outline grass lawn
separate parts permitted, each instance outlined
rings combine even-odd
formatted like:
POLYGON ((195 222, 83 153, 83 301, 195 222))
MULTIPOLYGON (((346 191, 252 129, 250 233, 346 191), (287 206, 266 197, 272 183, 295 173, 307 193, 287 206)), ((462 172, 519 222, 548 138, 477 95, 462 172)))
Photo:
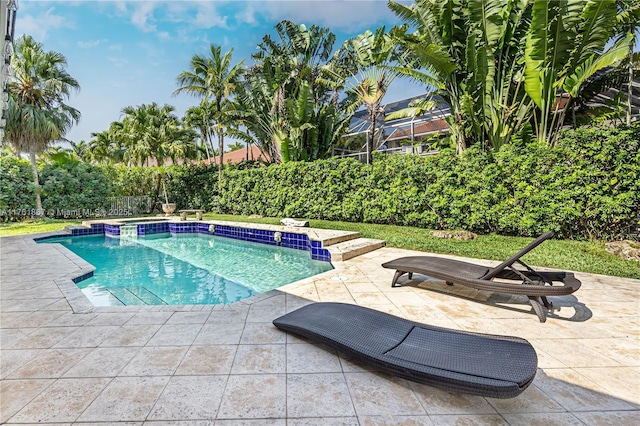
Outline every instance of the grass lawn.
POLYGON ((65 226, 78 225, 83 222, 80 220, 67 220, 45 219, 31 219, 20 222, 12 223, 0 223, 0 237, 3 236, 17 235, 55 231, 64 229, 65 226))
MULTIPOLYGON (((442 253, 474 258, 497 260, 504 260, 525 246, 532 238, 513 237, 493 235, 480 235, 476 240, 462 241, 436 238, 429 235, 429 229, 401 226, 341 222, 318 220, 310 220, 310 226, 316 228, 355 231, 360 233, 362 237, 386 240, 388 246, 437 253, 442 253)), ((640 279, 640 263, 621 259, 606 252, 604 242, 590 241, 548 240, 524 257, 524 261, 531 265, 640 279)), ((41 219, 19 223, 0 224, 0 236, 24 234, 60 230, 67 226, 81 223, 81 221, 41 219)), ((204 215, 205 219, 211 219, 272 224, 279 224, 279 218, 250 218, 245 216, 222 215, 209 213, 204 215)))

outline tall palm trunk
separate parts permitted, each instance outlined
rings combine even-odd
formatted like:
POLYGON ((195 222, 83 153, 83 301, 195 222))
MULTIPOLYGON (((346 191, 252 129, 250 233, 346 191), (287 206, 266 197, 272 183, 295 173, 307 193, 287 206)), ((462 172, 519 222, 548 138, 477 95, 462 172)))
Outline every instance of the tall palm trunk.
POLYGON ((40 215, 42 211, 41 195, 40 194, 41 187, 40 187, 36 161, 36 154, 34 150, 30 150, 29 154, 31 165, 32 171, 33 181, 35 188, 35 200, 36 214, 40 215))
POLYGON ((219 130, 218 133, 219 158, 219 185, 221 184, 222 178, 223 158, 224 140, 224 136, 221 130, 219 130))
MULTIPOLYGON (((219 117, 218 126, 218 132, 219 158, 219 176, 218 185, 221 190, 222 187, 222 171, 224 163, 223 161, 224 141, 224 135, 222 125, 222 119, 223 118, 219 117)), ((222 115, 222 98, 218 96, 216 100, 217 110, 218 114, 222 115)))
POLYGON ((632 38, 630 42, 628 47, 629 57, 628 81, 627 96, 627 111, 626 122, 629 127, 631 125, 632 107, 632 94, 633 72, 633 50, 635 38, 632 38))
POLYGON ((207 157, 207 160, 210 160, 210 158, 209 143, 207 139, 207 136, 204 130, 202 130, 201 133, 201 137, 203 145, 204 145, 207 157))
POLYGON ((369 117, 371 124, 369 131, 369 137, 367 141, 367 153, 366 158, 367 164, 372 164, 373 159, 372 155, 374 147, 374 141, 376 129, 376 123, 377 113, 379 108, 379 104, 375 103, 369 111, 370 116, 369 117))

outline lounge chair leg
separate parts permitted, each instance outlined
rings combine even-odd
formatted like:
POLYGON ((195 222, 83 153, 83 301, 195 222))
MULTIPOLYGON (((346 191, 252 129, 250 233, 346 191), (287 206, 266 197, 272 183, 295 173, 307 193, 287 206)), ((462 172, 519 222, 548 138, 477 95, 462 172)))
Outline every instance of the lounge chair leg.
POLYGON ((413 276, 413 273, 411 272, 409 272, 408 275, 409 280, 411 280, 413 276))
POLYGON ((401 286, 397 284, 397 280, 403 275, 407 273, 399 270, 397 270, 394 275, 391 286, 394 287, 399 287, 401 286))
POLYGON ((549 299, 545 296, 542 296, 541 298, 544 305, 547 309, 552 309, 553 307, 552 303, 547 300, 549 299))
POLYGON ((534 311, 537 315, 539 319, 542 323, 546 322, 546 310, 544 306, 543 308, 543 304, 539 297, 537 297, 529 296, 530 303, 532 306, 534 311))

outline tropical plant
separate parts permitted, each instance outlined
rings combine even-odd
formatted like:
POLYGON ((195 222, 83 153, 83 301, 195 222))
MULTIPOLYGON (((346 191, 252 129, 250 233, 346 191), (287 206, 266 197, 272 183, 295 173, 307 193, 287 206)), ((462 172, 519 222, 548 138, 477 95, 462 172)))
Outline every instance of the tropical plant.
POLYGON ((538 141, 554 145, 567 111, 587 80, 598 70, 611 65, 624 58, 632 35, 627 36, 606 50, 607 44, 616 33, 616 7, 615 0, 554 1, 533 0, 532 21, 526 38, 524 78, 526 92, 536 105, 535 125, 538 141))
POLYGON ((73 149, 67 148, 60 146, 52 146, 54 147, 49 147, 44 151, 42 156, 46 158, 48 164, 53 164, 60 168, 64 168, 68 170, 71 170, 78 166, 83 160, 75 153, 73 149))
POLYGON ((461 2, 456 0, 418 0, 414 5, 408 6, 391 1, 388 6, 405 22, 404 30, 399 27, 394 33, 409 59, 408 66, 399 67, 399 71, 438 90, 451 107, 450 132, 460 153, 473 143, 487 143, 495 148, 509 142, 527 128, 526 124, 532 119, 538 140, 552 145, 574 98, 578 97, 586 81, 597 71, 623 58, 623 40, 605 51, 606 42, 614 35, 615 13, 614 0, 562 0, 551 2, 544 0, 517 0, 506 2, 495 0, 461 2), (405 29, 409 27, 417 29, 410 34, 405 29), (562 102, 556 100, 564 93, 562 102))
POLYGON ((9 100, 6 118, 5 137, 17 152, 27 152, 29 155, 35 189, 35 205, 37 212, 42 212, 41 192, 35 155, 42 152, 53 142, 63 138, 66 133, 80 118, 80 112, 66 103, 72 92, 80 89, 79 83, 66 71, 67 61, 63 55, 54 51, 46 52, 41 44, 28 35, 24 35, 15 42, 15 54, 11 59, 12 73, 9 84, 9 100))
POLYGON ((633 36, 628 43, 628 52, 626 60, 628 69, 627 90, 627 102, 626 121, 627 125, 631 125, 632 107, 632 85, 634 78, 634 71, 638 72, 638 60, 634 60, 634 45, 638 31, 640 27, 640 1, 636 0, 616 0, 618 12, 616 17, 617 21, 617 30, 616 41, 620 41, 624 37, 629 34, 633 36))
POLYGON ((184 127, 177 116, 173 113, 174 107, 166 104, 161 107, 156 102, 149 104, 144 104, 135 107, 127 106, 122 111, 125 116, 122 122, 121 136, 124 136, 124 158, 135 164, 143 165, 145 162, 148 166, 150 160, 154 160, 159 165, 164 165, 167 159, 171 159, 173 164, 180 160, 187 160, 195 158, 197 152, 194 140, 196 136, 193 131, 184 127))
POLYGON ((89 142, 89 144, 92 160, 99 163, 104 162, 119 162, 124 160, 124 145, 119 139, 119 132, 122 127, 122 122, 111 122, 110 129, 100 132, 95 132, 91 134, 92 139, 89 142))
POLYGON ((384 112, 382 101, 391 83, 398 75, 397 71, 387 66, 388 62, 395 59, 394 52, 396 45, 395 40, 385 30, 384 26, 377 29, 375 33, 368 31, 346 41, 341 48, 334 56, 334 61, 324 68, 325 74, 335 81, 343 81, 352 100, 358 100, 347 107, 353 111, 360 105, 364 105, 368 112, 370 124, 367 142, 367 153, 366 160, 368 164, 372 164, 377 119, 384 112))
POLYGON ((328 157, 331 147, 344 132, 348 123, 344 114, 341 114, 333 104, 325 104, 321 106, 314 106, 311 90, 307 84, 302 83, 297 99, 286 99, 284 107, 284 114, 286 118, 286 126, 279 137, 284 137, 280 142, 282 149, 282 156, 283 162, 292 161, 311 161, 328 157))
POLYGON ((233 125, 235 118, 233 114, 233 105, 230 99, 237 89, 243 71, 243 60, 232 66, 232 49, 223 54, 220 46, 211 43, 208 57, 196 54, 191 59, 189 70, 181 72, 176 79, 179 87, 173 94, 178 94, 184 92, 200 98, 206 103, 211 102, 211 114, 209 118, 213 124, 212 130, 218 137, 219 166, 219 180, 222 179, 224 144, 224 137, 228 129, 233 125))
POLYGON ((529 22, 530 10, 527 0, 504 2, 495 0, 470 2, 421 0, 410 6, 389 1, 389 6, 406 24, 392 32, 407 55, 407 63, 398 67, 398 71, 437 90, 450 106, 451 114, 448 120, 451 138, 455 141, 457 151, 462 152, 471 144, 486 141, 496 148, 509 141, 529 117, 531 110, 531 101, 526 99, 521 78, 523 47, 520 39, 525 31, 529 22), (415 32, 407 33, 408 26, 416 28, 415 32))
POLYGON ((90 144, 82 140, 77 143, 72 141, 68 141, 71 146, 71 149, 76 156, 85 162, 91 162, 93 157, 90 144))
POLYGON ((266 35, 258 46, 258 53, 252 56, 256 63, 247 71, 244 93, 240 101, 251 114, 245 118, 245 126, 262 150, 267 152, 273 162, 310 161, 328 156, 331 144, 336 142, 336 132, 342 132, 351 115, 341 113, 337 101, 336 83, 322 75, 322 70, 330 59, 335 37, 327 28, 299 25, 286 20, 276 24, 277 41, 266 35))
POLYGON ((201 142, 204 147, 206 153, 207 159, 210 159, 211 152, 214 150, 212 143, 212 129, 213 123, 211 119, 213 115, 212 104, 208 103, 203 100, 199 105, 191 107, 185 111, 184 120, 185 125, 186 125, 198 132, 201 142))
POLYGON ((242 149, 245 147, 241 142, 235 142, 233 143, 228 145, 228 152, 232 152, 237 150, 242 149))
POLYGON ((321 77, 321 69, 330 58, 336 37, 328 28, 313 25, 309 29, 304 25, 297 25, 289 20, 284 20, 275 25, 276 33, 280 39, 276 41, 266 34, 258 45, 258 52, 252 56, 256 64, 254 68, 272 67, 278 70, 277 79, 278 89, 282 90, 283 98, 291 98, 297 96, 301 85, 305 82, 311 91, 315 103, 324 103, 332 93, 328 91, 324 81, 321 77))

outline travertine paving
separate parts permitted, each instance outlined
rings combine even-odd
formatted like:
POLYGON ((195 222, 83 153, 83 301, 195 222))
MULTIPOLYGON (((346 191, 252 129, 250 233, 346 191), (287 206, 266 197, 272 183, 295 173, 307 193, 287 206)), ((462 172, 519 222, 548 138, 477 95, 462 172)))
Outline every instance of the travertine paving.
POLYGON ((414 252, 386 247, 334 265, 336 269, 239 303, 223 306, 202 305, 150 307, 93 308, 70 280, 90 267, 83 260, 54 244, 36 245, 30 237, 0 237, 0 423, 46 424, 209 425, 433 425, 467 424, 640 425, 640 280, 577 273, 584 286, 571 296, 551 299, 557 308, 542 325, 525 299, 455 287, 417 275, 404 287, 390 288, 393 272, 380 267, 380 263, 414 252), (517 398, 502 400, 457 394, 399 379, 372 370, 341 355, 279 331, 270 323, 274 318, 313 301, 335 301, 358 304, 422 322, 450 328, 524 337, 534 345, 539 357, 539 370, 533 385, 517 398))

